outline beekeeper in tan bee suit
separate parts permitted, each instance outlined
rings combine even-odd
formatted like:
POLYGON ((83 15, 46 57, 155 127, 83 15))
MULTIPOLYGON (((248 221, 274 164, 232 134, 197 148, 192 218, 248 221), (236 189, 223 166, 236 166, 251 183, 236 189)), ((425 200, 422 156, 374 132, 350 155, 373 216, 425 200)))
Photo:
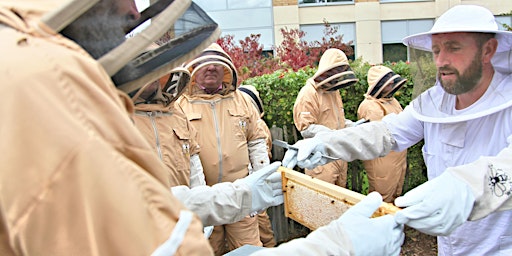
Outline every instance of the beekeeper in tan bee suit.
MULTIPOLYGON (((266 141, 268 156, 270 160, 272 156, 271 150, 272 148, 272 138, 270 130, 267 125, 263 119, 264 113, 263 103, 260 97, 258 90, 252 85, 242 85, 237 89, 240 90, 258 111, 260 115, 260 119, 258 121, 258 126, 265 132, 266 136, 266 141)), ((276 243, 273 232, 270 219, 266 211, 258 214, 258 222, 260 237, 260 239, 264 247, 274 247, 276 243)))
MULTIPOLYGON (((369 85, 365 98, 360 104, 358 110, 358 118, 373 121, 378 121, 388 114, 393 113, 401 113, 403 109, 399 102, 392 96, 405 84, 407 80, 396 74, 389 68, 384 66, 378 65, 370 68, 367 75, 368 86, 369 85)), ((371 160, 362 161, 368 176, 369 186, 369 191, 377 191, 382 195, 385 202, 393 202, 395 198, 401 195, 405 176, 407 168, 407 149, 400 152, 391 151, 388 155, 371 160)))
MULTIPOLYGON (((147 84, 134 93, 132 97, 135 107, 135 112, 133 116, 134 123, 152 146, 160 159, 165 163, 168 168, 169 176, 169 182, 172 187, 182 185, 193 187, 206 184, 202 166, 199 157, 200 146, 197 142, 197 132, 190 123, 186 117, 182 109, 173 103, 182 92, 187 82, 183 80, 188 78, 174 79, 175 77, 191 75, 185 70, 175 69, 172 73, 164 76, 159 79, 147 84)), ((159 46, 155 44, 148 49, 155 49, 159 46)))
MULTIPOLYGON (((302 87, 296 99, 293 110, 294 124, 304 138, 310 138, 319 132, 342 129, 346 127, 346 122, 341 95, 338 89, 355 84, 358 80, 349 65, 348 60, 344 52, 338 49, 327 49, 321 57, 319 64, 318 69, 314 76, 307 80, 306 85, 302 87)), ((347 173, 347 162, 339 160, 313 169, 306 169, 305 173, 311 176, 339 186, 346 187, 347 173)))
MULTIPOLYGON (((126 94, 117 90, 105 69, 96 59, 112 46, 102 44, 123 41, 125 34, 120 28, 124 24, 110 21, 130 21, 140 16, 133 1, 120 0, 88 1, 76 1, 91 4, 85 14, 74 20, 59 34, 42 20, 45 15, 66 5, 70 1, 27 1, 14 0, 0 2, 0 49, 2 56, 0 67, 3 78, 1 89, 10 93, 8 100, 3 100, 0 112, 2 120, 0 170, 0 255, 149 255, 170 245, 168 252, 183 255, 211 254, 207 241, 202 238, 202 225, 198 218, 184 207, 169 191, 169 184, 165 167, 128 117, 134 106, 126 94), (86 32, 95 32, 95 36, 109 38, 109 42, 97 43, 98 38, 88 37, 86 32), (178 239, 171 244, 169 238, 178 239), (87 52, 82 46, 87 44, 87 52)), ((63 20, 68 16, 57 16, 63 20)))
MULTIPOLYGON (((252 171, 257 171, 269 164, 269 160, 264 131, 260 129, 257 124, 260 119, 259 114, 249 101, 245 99, 241 92, 236 90, 237 86, 237 73, 231 59, 218 44, 212 44, 197 57, 186 64, 192 75, 191 84, 186 92, 177 100, 177 104, 182 107, 188 118, 198 132, 201 149, 199 155, 203 166, 207 185, 212 185, 223 182, 231 182, 249 175, 248 165, 252 165, 252 171)), ((259 236, 257 218, 248 217, 237 223, 216 226, 210 238, 210 242, 217 256, 223 254, 227 243, 228 250, 232 250, 246 244, 262 246, 259 236)))

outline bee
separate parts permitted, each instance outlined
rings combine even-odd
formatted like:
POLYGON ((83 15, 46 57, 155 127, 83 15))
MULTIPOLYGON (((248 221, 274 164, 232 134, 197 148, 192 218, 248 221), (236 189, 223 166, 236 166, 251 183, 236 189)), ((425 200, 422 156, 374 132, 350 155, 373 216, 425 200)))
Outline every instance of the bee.
POLYGON ((509 181, 509 177, 500 169, 496 169, 491 163, 489 166, 490 171, 489 180, 489 185, 493 193, 494 194, 499 197, 503 196, 506 193, 510 193, 510 191, 508 191, 507 186, 506 186, 509 181))

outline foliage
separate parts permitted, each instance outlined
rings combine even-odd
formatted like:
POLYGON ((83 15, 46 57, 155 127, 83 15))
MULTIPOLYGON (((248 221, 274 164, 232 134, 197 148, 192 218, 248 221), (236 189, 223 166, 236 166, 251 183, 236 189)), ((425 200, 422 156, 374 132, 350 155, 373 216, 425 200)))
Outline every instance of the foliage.
POLYGON ((233 36, 229 35, 219 38, 217 42, 228 54, 232 59, 235 66, 238 70, 239 80, 242 81, 248 78, 258 76, 264 74, 269 74, 281 68, 279 61, 270 54, 266 56, 263 53, 263 45, 259 44, 258 41, 261 35, 257 34, 252 34, 248 37, 239 41, 239 45, 236 43, 233 36))
POLYGON ((336 48, 342 50, 349 57, 354 54, 352 47, 343 42, 343 36, 338 33, 339 27, 331 25, 326 21, 324 21, 324 35, 320 40, 309 42, 304 40, 305 33, 299 29, 292 29, 284 28, 280 31, 283 37, 283 41, 280 45, 273 48, 276 55, 274 56, 268 53, 263 54, 263 46, 258 42, 261 36, 258 34, 253 34, 247 37, 243 40, 235 41, 233 35, 227 35, 218 39, 217 42, 231 57, 239 75, 240 81, 253 77, 270 74, 277 70, 290 70, 297 71, 306 67, 315 67, 324 51, 330 48, 336 48))
POLYGON ((243 81, 243 84, 252 84, 257 88, 263 103, 265 112, 264 119, 269 127, 276 126, 281 127, 285 125, 293 125, 293 105, 300 89, 306 82, 306 80, 312 76, 317 69, 307 67, 294 73, 293 70, 279 70, 273 73, 256 77, 243 81))
POLYGON ((304 40, 305 32, 298 29, 290 29, 284 28, 280 31, 283 36, 283 42, 278 46, 274 48, 276 55, 283 64, 284 67, 288 67, 296 71, 305 67, 316 67, 322 55, 328 48, 336 48, 342 50, 348 58, 354 54, 353 49, 348 45, 353 42, 343 43, 343 35, 338 34, 339 27, 330 24, 324 20, 324 36, 318 41, 308 42, 304 40))

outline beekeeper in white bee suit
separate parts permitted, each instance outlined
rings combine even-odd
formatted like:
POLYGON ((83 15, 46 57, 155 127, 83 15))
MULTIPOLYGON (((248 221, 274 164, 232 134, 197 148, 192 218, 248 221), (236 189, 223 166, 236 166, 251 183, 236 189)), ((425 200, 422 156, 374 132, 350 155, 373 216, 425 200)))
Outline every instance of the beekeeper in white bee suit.
MULTIPOLYGON (((370 68, 367 73, 368 89, 364 99, 360 104, 357 111, 358 119, 362 119, 372 121, 379 121, 385 116, 391 113, 399 113, 403 111, 402 107, 393 95, 408 81, 399 75, 393 72, 389 67, 378 65, 370 68)), ((368 177, 369 187, 369 191, 377 191, 382 195, 384 202, 393 202, 395 198, 401 195, 405 176, 407 168, 407 149, 399 152, 391 151, 385 156, 369 160, 362 161, 368 177)))
MULTIPOLYGON (((0 71, 4 76, 0 88, 10 94, 1 102, 0 115, 2 119, 0 147, 0 255, 211 255, 213 251, 204 237, 201 221, 170 193, 166 168, 129 118, 133 111, 133 104, 126 94, 115 87, 130 91, 159 77, 184 60, 177 58, 172 62, 158 52, 138 57, 152 41, 156 40, 187 9, 186 23, 194 13, 203 14, 191 1, 177 0, 163 4, 165 8, 158 17, 153 17, 152 25, 132 39, 125 40, 127 24, 146 14, 137 11, 133 0, 73 1, 53 1, 5 0, 0 3, 0 52, 2 56, 0 71), (139 70, 134 62, 149 63, 159 62, 161 55, 168 69, 149 70, 144 64, 139 70), (146 75, 118 82, 128 76, 123 75, 118 79, 111 78, 121 69, 145 72, 127 72, 146 75)), ((231 199, 243 216, 256 209, 262 209, 279 200, 279 194, 274 195, 274 185, 280 188, 280 183, 265 178, 279 166, 279 161, 266 172, 262 170, 230 185, 241 192, 231 199)), ((198 41, 190 40, 178 45, 185 48, 194 56, 218 37, 218 31, 202 29, 208 33, 198 41)), ((371 227, 393 219, 375 220, 364 217, 365 213, 350 211, 343 220, 345 227, 335 226, 349 234, 354 221, 358 219, 371 227)), ((360 204, 370 211, 376 210, 379 197, 367 199, 360 204)), ((172 45, 161 52, 184 54, 172 45)), ((379 242, 373 249, 377 252, 389 244, 379 242)), ((212 190, 216 187, 201 186, 190 190, 203 189, 212 190)), ((194 39, 194 31, 186 35, 194 39)), ((340 239, 348 239, 343 235, 338 233, 340 239)), ((348 245, 339 249, 350 250, 348 245)))
MULTIPOLYGON (((325 51, 321 56, 317 72, 311 77, 301 89, 298 94, 294 104, 293 111, 294 124, 304 138, 311 138, 318 132, 342 129, 346 127, 346 122, 342 99, 340 94, 339 89, 355 84, 358 80, 349 65, 348 59, 343 51, 339 49, 332 48, 325 51)), ((339 160, 311 169, 305 169, 305 174, 342 187, 346 187, 347 175, 347 161, 339 160)))
POLYGON ((512 32, 500 31, 492 13, 483 7, 472 5, 457 5, 441 15, 430 31, 405 38, 403 43, 411 47, 432 52, 437 72, 437 84, 414 99, 400 114, 386 116, 382 122, 375 122, 331 133, 319 134, 314 138, 298 142, 299 153, 287 152, 282 164, 290 166, 297 164, 307 167, 325 163, 325 159, 317 157, 321 152, 347 160, 360 159, 369 159, 384 155, 391 150, 403 150, 424 139, 423 155, 428 169, 429 181, 395 200, 395 205, 406 208, 395 215, 395 220, 432 235, 438 235, 439 255, 508 255, 512 253, 512 214, 510 201, 512 178, 512 157, 511 153, 512 131, 512 78, 509 59, 512 45, 512 32), (310 152, 315 152, 316 156, 309 157, 310 152))

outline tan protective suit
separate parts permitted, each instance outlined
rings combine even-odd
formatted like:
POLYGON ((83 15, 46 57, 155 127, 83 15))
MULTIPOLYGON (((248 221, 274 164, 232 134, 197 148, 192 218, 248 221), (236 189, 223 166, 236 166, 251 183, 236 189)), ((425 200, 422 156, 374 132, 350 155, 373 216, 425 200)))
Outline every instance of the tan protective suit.
MULTIPOLYGON (((367 174, 369 183, 369 192, 376 191, 381 194, 385 202, 392 203, 396 197, 400 196, 402 192, 403 184, 407 168, 407 149, 400 152, 392 151, 385 156, 370 160, 362 161, 367 174)), ((379 121, 385 116, 391 113, 401 113, 403 109, 398 101, 393 97, 380 97, 381 92, 384 88, 374 90, 376 85, 381 81, 387 73, 392 72, 389 68, 382 66, 376 66, 369 69, 368 76, 369 87, 364 99, 360 104, 358 110, 358 118, 373 121, 379 121)), ((389 86, 393 87, 394 83, 390 76, 389 80, 381 82, 383 86, 389 86)), ((402 79, 399 86, 393 90, 399 89, 406 80, 402 79)))
POLYGON ((153 150, 131 121, 128 114, 134 110, 131 100, 117 90, 102 67, 75 43, 37 23, 42 14, 60 7, 64 1, 27 1, 13 0, 0 2, 0 45, 2 82, 0 87, 7 96, 0 104, 1 129, 0 216, 0 255, 150 255, 171 237, 178 239, 176 255, 211 255, 212 251, 202 233, 202 225, 198 218, 185 208, 169 191, 170 186, 164 164, 156 157, 153 150), (172 231, 177 231, 177 224, 184 224, 185 229, 182 237, 172 231))
MULTIPOLYGON (((257 215, 260 235, 260 239, 264 247, 276 247, 276 242, 274 236, 270 219, 266 211, 262 212, 257 215)), ((262 130, 263 129, 267 135, 267 144, 269 151, 269 159, 271 156, 271 146, 272 142, 270 130, 264 121, 261 118, 258 124, 262 130)))
POLYGON ((156 103, 149 104, 141 103, 135 105, 135 113, 133 117, 134 122, 137 127, 143 134, 151 145, 152 144, 155 151, 168 168, 169 176, 169 181, 172 186, 184 185, 192 187, 205 184, 202 167, 200 162, 195 165, 191 163, 191 156, 198 156, 200 149, 197 139, 197 132, 190 123, 186 117, 182 109, 172 103, 166 105, 162 103, 156 103), (191 167, 195 168, 192 172, 197 174, 191 176, 191 171, 191 167), (200 179, 196 178, 198 176, 202 176, 200 179), (196 173, 201 171, 200 175, 196 173))
MULTIPOLYGON (((248 175, 248 169, 249 163, 256 171, 269 163, 268 155, 265 142, 265 133, 257 125, 259 114, 236 88, 236 71, 229 57, 216 43, 204 51, 206 53, 215 53, 212 58, 216 61, 220 57, 226 62, 225 77, 222 88, 218 93, 208 94, 195 83, 194 60, 187 66, 192 70, 192 83, 187 92, 175 102, 181 106, 189 119, 198 132, 198 141, 201 146, 200 158, 203 166, 207 184, 211 185, 227 181, 231 182, 248 175)), ((260 245, 257 218, 248 217, 239 222, 220 226, 216 226, 210 238, 210 243, 214 249, 216 255, 224 254, 227 241, 228 250, 233 250, 245 244, 260 245)))
MULTIPOLYGON (((348 60, 344 53, 338 49, 328 49, 322 56, 320 60, 318 70, 313 77, 307 80, 306 85, 302 87, 296 99, 293 110, 294 124, 304 138, 308 138, 312 137, 318 132, 332 130, 336 130, 345 128, 345 118, 342 99, 338 90, 333 90, 329 91, 330 87, 328 87, 324 81, 319 82, 315 82, 315 78, 319 77, 325 72, 334 67, 338 67, 344 65, 348 65, 348 60)), ((305 173, 311 176, 339 186, 346 187, 347 171, 347 162, 339 160, 315 168, 311 170, 306 169, 305 173)))
MULTIPOLYGON (((270 130, 263 119, 262 120, 264 113, 263 104, 259 95, 259 93, 255 87, 251 85, 243 85, 238 88, 243 94, 254 106, 258 111, 260 115, 260 119, 258 122, 258 126, 265 132, 268 155, 269 159, 271 159, 272 155, 271 151, 272 147, 272 138, 270 130)), ((260 239, 264 247, 276 247, 276 242, 274 236, 270 219, 266 211, 261 213, 257 214, 260 237, 260 239)))

